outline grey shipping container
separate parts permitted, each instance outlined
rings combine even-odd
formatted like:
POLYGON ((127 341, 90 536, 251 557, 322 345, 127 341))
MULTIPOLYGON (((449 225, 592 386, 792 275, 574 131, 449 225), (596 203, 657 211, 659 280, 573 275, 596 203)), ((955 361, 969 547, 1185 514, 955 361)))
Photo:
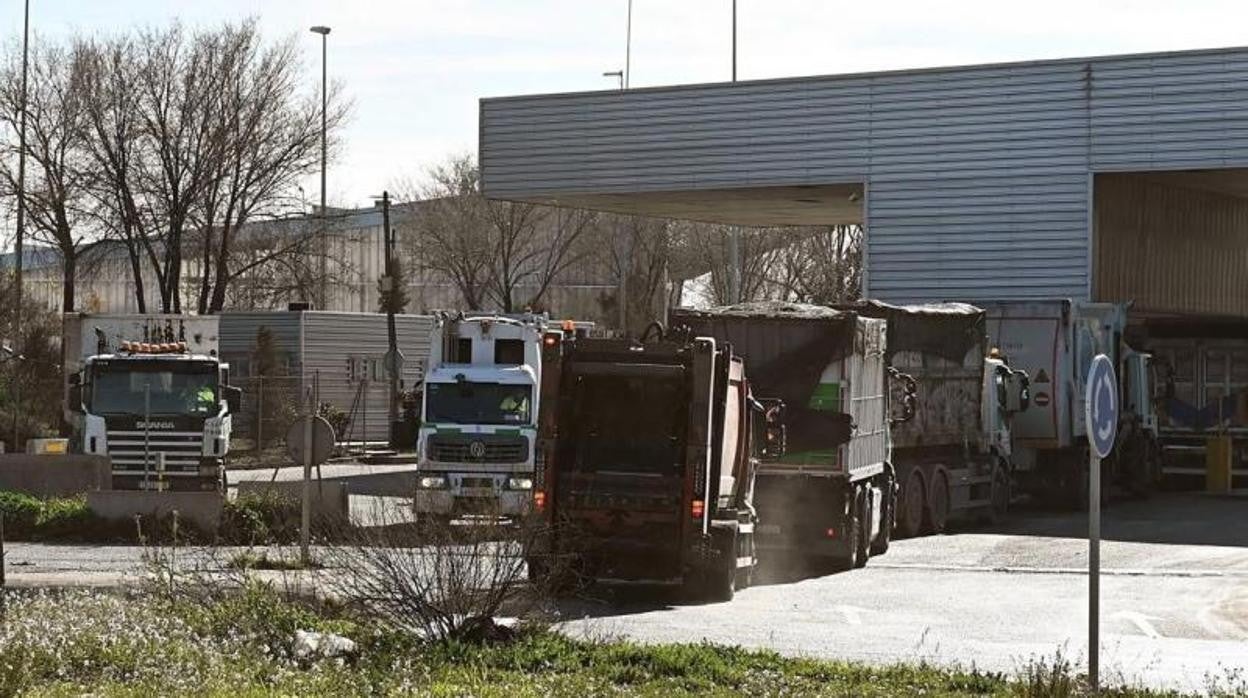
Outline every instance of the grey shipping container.
MULTIPOLYGON (((338 439, 365 442, 386 442, 389 437, 388 413, 389 383, 383 360, 388 350, 387 320, 385 314, 314 311, 276 311, 272 312, 225 312, 220 315, 221 355, 230 362, 235 384, 244 389, 243 416, 237 429, 244 438, 254 438, 257 423, 264 429, 276 428, 256 419, 257 396, 273 394, 258 387, 264 382, 278 385, 283 398, 297 405, 315 388, 320 402, 333 405, 347 414, 347 425, 338 439), (271 333, 278 356, 278 371, 261 379, 254 365, 257 334, 263 326, 271 333)), ((404 356, 400 388, 405 391, 419 388, 427 365, 433 318, 421 315, 397 315, 396 320, 397 345, 404 356)), ((265 441, 285 435, 283 431, 264 436, 265 441)))

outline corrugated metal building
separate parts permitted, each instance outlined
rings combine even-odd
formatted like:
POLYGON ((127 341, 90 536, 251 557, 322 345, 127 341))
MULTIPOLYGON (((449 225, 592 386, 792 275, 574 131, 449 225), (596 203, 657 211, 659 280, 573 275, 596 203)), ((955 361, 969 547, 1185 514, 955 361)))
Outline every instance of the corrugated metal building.
MULTIPOLYGON (((230 364, 232 381, 244 389, 243 417, 238 428, 245 437, 252 438, 258 394, 296 401, 318 383, 320 401, 331 403, 348 413, 352 427, 340 439, 383 441, 388 440, 388 378, 383 361, 389 345, 385 314, 314 311, 275 311, 271 312, 225 312, 220 315, 220 354, 230 364), (266 327, 271 331, 284 375, 264 378, 278 389, 261 390, 261 379, 255 375, 252 367, 259 328, 266 327)), ((427 365, 433 320, 432 316, 400 315, 395 317, 398 346, 404 355, 401 388, 409 390, 421 383, 427 365)), ((282 438, 283 434, 271 434, 266 437, 282 438)))
POLYGON ((755 225, 864 223, 867 230, 867 291, 872 297, 895 302, 1052 298, 1135 300, 1137 313, 1248 316, 1248 48, 1221 49, 729 83, 487 99, 481 101, 480 159, 485 191, 491 197, 755 225))

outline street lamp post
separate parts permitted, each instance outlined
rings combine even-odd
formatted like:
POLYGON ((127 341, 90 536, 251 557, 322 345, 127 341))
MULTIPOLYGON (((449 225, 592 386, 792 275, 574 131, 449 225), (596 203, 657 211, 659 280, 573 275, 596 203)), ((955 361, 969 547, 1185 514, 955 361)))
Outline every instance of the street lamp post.
POLYGON ((617 70, 615 71, 607 71, 602 73, 603 77, 614 77, 618 79, 619 83, 619 88, 622 92, 625 88, 624 77, 625 73, 621 70, 617 70))
MULTIPOLYGON (((26 127, 27 117, 28 81, 29 9, 29 0, 25 0, 24 7, 21 77, 21 109, 19 119, 19 140, 16 225, 15 254, 15 293, 16 299, 12 341, 14 354, 20 356, 23 343, 22 339, 23 307, 24 234, 26 209, 25 200, 26 127)), ((13 437, 12 450, 17 451, 20 437, 19 426, 21 383, 19 378, 21 362, 15 361, 13 365, 11 396, 13 403, 13 437)))
POLYGON ((328 271, 328 246, 326 226, 326 183, 327 161, 327 37, 331 30, 328 26, 317 25, 310 28, 311 32, 321 35, 322 39, 322 99, 321 122, 321 163, 320 186, 320 212, 321 222, 319 260, 319 308, 327 311, 328 291, 327 281, 328 271))

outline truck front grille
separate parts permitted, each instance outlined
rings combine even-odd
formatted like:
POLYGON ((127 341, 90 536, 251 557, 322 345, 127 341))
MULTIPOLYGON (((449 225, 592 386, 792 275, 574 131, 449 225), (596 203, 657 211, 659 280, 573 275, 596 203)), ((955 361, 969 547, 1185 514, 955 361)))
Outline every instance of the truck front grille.
POLYGON ((432 434, 428 440, 428 452, 430 461, 453 463, 525 463, 528 459, 528 439, 522 436, 479 434, 432 434))
POLYGON ((179 473, 198 474, 203 450, 203 434, 198 432, 154 431, 148 434, 146 442, 144 431, 107 431, 108 454, 112 461, 114 473, 132 473, 141 474, 149 469, 154 474, 158 465, 158 453, 164 453, 166 473, 179 473), (145 466, 145 453, 147 457, 145 466))

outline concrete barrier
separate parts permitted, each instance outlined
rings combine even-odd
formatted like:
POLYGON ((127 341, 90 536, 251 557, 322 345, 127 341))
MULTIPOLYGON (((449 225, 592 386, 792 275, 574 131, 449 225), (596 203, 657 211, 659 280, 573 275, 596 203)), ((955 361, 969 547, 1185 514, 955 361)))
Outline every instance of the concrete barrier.
MULTIPOLYGON (((348 523, 350 514, 348 486, 347 482, 326 480, 319 483, 311 482, 311 507, 312 519, 318 523, 335 525, 348 523)), ((302 501, 303 481, 240 481, 238 485, 238 496, 270 494, 298 502, 302 501)))
POLYGON ((131 520, 137 515, 157 517, 167 516, 176 510, 181 521, 189 522, 206 532, 215 532, 219 525, 224 503, 224 496, 218 492, 156 491, 121 490, 102 490, 87 493, 87 503, 92 512, 102 518, 113 520, 131 520))
POLYGON ((111 462, 107 457, 94 455, 50 455, 0 454, 0 490, 15 491, 42 497, 79 495, 78 494, 111 488, 111 462))

